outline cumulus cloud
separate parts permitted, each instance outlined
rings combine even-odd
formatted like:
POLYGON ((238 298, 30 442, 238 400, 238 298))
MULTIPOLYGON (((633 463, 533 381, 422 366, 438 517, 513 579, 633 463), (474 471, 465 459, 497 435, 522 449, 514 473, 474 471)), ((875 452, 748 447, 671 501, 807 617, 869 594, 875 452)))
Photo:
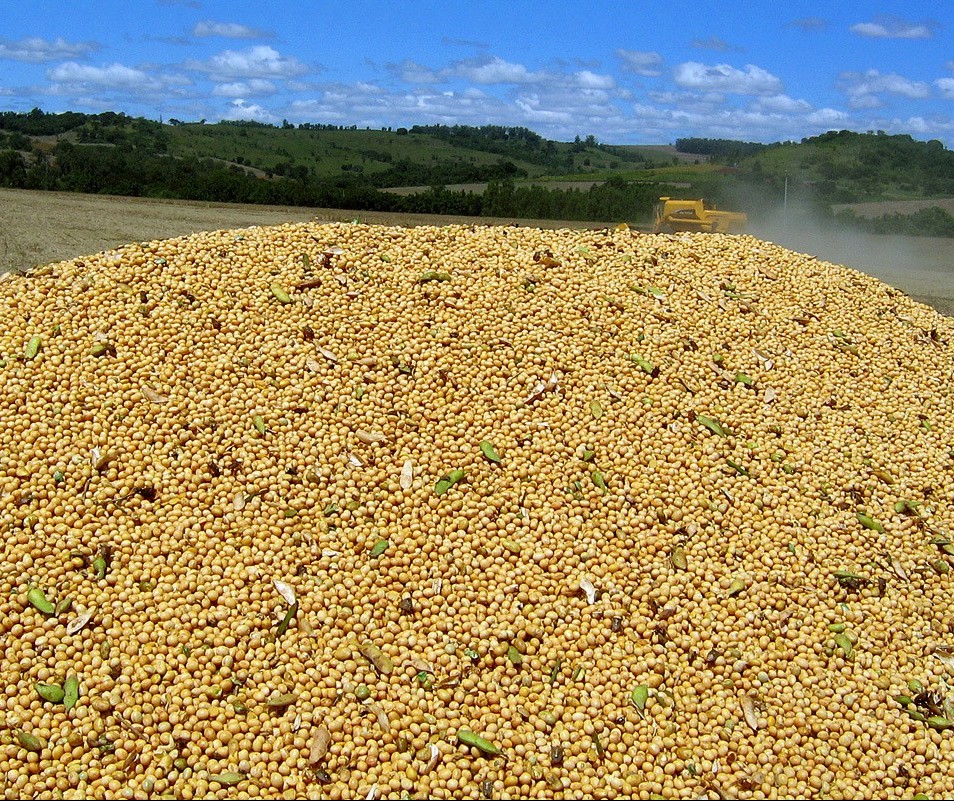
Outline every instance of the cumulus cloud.
POLYGON ((279 121, 269 110, 258 104, 249 104, 243 99, 237 99, 232 101, 231 105, 223 118, 231 120, 253 120, 259 122, 271 124, 275 124, 279 121))
POLYGON ((873 68, 862 73, 852 72, 841 73, 840 84, 848 97, 850 107, 857 109, 877 108, 883 105, 882 95, 893 95, 911 99, 923 99, 929 97, 930 91, 928 84, 908 79, 894 73, 882 73, 873 68))
POLYGON ((857 35, 869 38, 925 39, 933 37, 937 24, 933 22, 924 22, 916 23, 892 16, 880 16, 869 22, 860 22, 850 26, 850 30, 857 35))
POLYGON ((648 77, 657 76, 662 72, 663 57, 659 53, 651 51, 640 51, 617 49, 615 54, 622 61, 622 71, 648 77))
POLYGON ((38 37, 29 37, 16 41, 0 39, 0 58, 28 63, 40 63, 81 58, 100 48, 98 44, 85 42, 69 42, 59 37, 50 42, 38 37))
POLYGON ((58 85, 60 91, 119 90, 127 90, 138 94, 159 91, 172 86, 189 84, 188 79, 180 75, 150 73, 144 70, 117 63, 102 67, 80 64, 76 62, 66 62, 48 70, 46 74, 48 79, 58 85))
POLYGON ((796 99, 783 94, 778 94, 759 98, 754 104, 754 107, 761 110, 791 114, 802 113, 806 113, 812 110, 811 104, 804 100, 796 99))
POLYGON ((942 78, 935 81, 934 84, 937 87, 943 98, 947 99, 954 100, 954 78, 942 78))
POLYGON ((542 72, 533 72, 527 69, 524 65, 507 61, 495 56, 457 62, 449 68, 448 73, 454 76, 472 81, 478 84, 525 84, 536 83, 546 80, 547 76, 542 72))
POLYGON ((195 69, 206 72, 216 81, 225 82, 251 78, 270 79, 294 78, 305 74, 310 70, 305 64, 294 57, 282 55, 270 46, 258 45, 242 50, 228 50, 211 57, 207 62, 190 64, 195 69))
POLYGON ((244 98, 254 96, 267 96, 276 93, 278 87, 271 81, 260 79, 252 79, 245 81, 217 84, 212 91, 215 96, 238 98, 244 98))
POLYGON ((677 65, 674 71, 674 79, 677 85, 688 89, 746 95, 773 95, 781 93, 783 87, 780 79, 760 67, 750 64, 741 70, 725 64, 710 66, 696 62, 687 62, 677 65))
POLYGON ((263 38, 269 34, 259 30, 236 23, 219 22, 207 20, 199 22, 193 27, 193 35, 197 37, 210 37, 214 36, 235 39, 246 39, 263 38))

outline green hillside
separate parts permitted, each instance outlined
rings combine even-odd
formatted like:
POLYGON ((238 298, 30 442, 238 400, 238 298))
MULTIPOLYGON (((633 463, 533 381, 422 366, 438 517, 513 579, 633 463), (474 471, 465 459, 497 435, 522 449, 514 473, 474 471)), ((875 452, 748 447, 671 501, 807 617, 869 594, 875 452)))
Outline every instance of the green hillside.
MULTIPOLYGON (((832 204, 954 197, 954 154, 937 141, 922 142, 905 135, 840 131, 793 142, 764 144, 726 140, 681 139, 674 146, 613 146, 589 137, 568 142, 549 141, 527 128, 508 126, 426 126, 381 130, 311 124, 274 126, 253 122, 160 122, 110 112, 94 115, 76 113, 48 114, 36 109, 27 114, 0 111, 0 186, 140 196, 423 213, 614 221, 647 225, 654 201, 661 195, 704 198, 725 208, 747 212, 754 221, 771 217, 782 205, 812 216, 813 224, 832 220, 832 204), (402 193, 380 191, 402 187, 418 188, 402 193)), ((937 209, 901 220, 847 220, 874 230, 939 234, 954 229, 954 221, 945 210, 937 209)))

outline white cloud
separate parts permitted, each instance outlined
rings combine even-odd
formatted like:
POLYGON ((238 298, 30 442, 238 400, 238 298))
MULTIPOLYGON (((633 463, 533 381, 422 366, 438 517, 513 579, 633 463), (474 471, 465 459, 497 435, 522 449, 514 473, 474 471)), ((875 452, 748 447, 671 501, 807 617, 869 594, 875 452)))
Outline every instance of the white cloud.
POLYGON ((29 63, 40 63, 70 59, 81 58, 98 49, 100 45, 92 43, 71 42, 58 38, 51 42, 38 37, 28 37, 18 41, 0 40, 0 59, 5 59, 29 63))
POLYGON ((938 89, 943 97, 946 99, 954 100, 954 78, 942 78, 937 80, 933 83, 938 89))
POLYGON ((754 65, 748 64, 743 71, 725 64, 709 66, 696 62, 686 62, 676 66, 674 73, 674 79, 677 85, 690 89, 746 95, 775 95, 782 91, 782 83, 780 79, 763 69, 754 65))
POLYGON ((59 85, 60 91, 119 90, 128 90, 138 94, 159 91, 171 86, 188 84, 189 80, 183 76, 167 74, 151 74, 141 69, 133 68, 117 63, 102 67, 81 64, 74 62, 66 62, 48 70, 46 74, 49 80, 59 85))
POLYGON ((277 85, 270 81, 262 79, 251 79, 246 81, 219 84, 214 87, 213 94, 221 97, 244 98, 252 96, 265 96, 274 94, 277 90, 277 85))
POLYGON ((396 64, 388 65, 388 70, 396 77, 403 82, 413 84, 435 84, 443 82, 445 79, 439 72, 411 60, 406 60, 396 64))
POLYGON ((231 104, 229 109, 226 113, 223 118, 231 120, 252 120, 264 123, 275 124, 279 122, 278 118, 265 108, 256 104, 249 104, 243 99, 235 99, 231 104))
POLYGON ((193 27, 193 35, 199 37, 208 37, 215 36, 236 39, 246 39, 261 38, 267 34, 256 29, 236 23, 208 21, 200 21, 193 27))
POLYGON ((930 22, 914 23, 894 16, 881 16, 870 22, 860 22, 849 27, 852 32, 867 38, 925 39, 933 37, 936 23, 930 22))
POLYGON ((657 76, 661 74, 661 67, 663 63, 663 58, 659 53, 650 51, 639 51, 616 49, 616 55, 621 59, 623 71, 647 77, 657 76))
POLYGON ((615 81, 611 76, 605 75, 600 75, 587 70, 575 72, 571 79, 574 84, 579 87, 585 89, 611 90, 615 85, 615 81))
POLYGON ((793 114, 798 113, 806 113, 812 110, 811 104, 804 100, 795 99, 783 94, 779 94, 760 98, 753 105, 761 110, 793 114))
POLYGON ((212 57, 205 63, 194 63, 190 65, 195 69, 208 72, 214 80, 224 82, 253 78, 269 79, 290 78, 303 75, 310 70, 305 64, 294 57, 283 56, 271 47, 264 45, 257 45, 241 51, 227 50, 212 57))
POLYGON ((506 61, 498 57, 490 57, 457 62, 450 67, 448 74, 484 85, 495 84, 523 84, 538 83, 547 79, 546 73, 529 71, 524 65, 506 61))
POLYGON ((883 105, 882 95, 893 95, 913 99, 923 99, 929 97, 930 91, 928 84, 910 80, 894 73, 882 73, 871 68, 863 73, 847 72, 840 75, 840 83, 848 97, 850 107, 856 109, 877 108, 883 105))

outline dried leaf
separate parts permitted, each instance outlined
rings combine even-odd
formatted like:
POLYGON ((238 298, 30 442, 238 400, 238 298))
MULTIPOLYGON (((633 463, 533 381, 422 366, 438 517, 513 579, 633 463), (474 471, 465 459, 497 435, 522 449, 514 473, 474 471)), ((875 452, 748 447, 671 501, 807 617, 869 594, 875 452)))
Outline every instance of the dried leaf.
POLYGON ((141 391, 145 399, 152 403, 168 403, 169 397, 160 393, 148 385, 144 384, 141 389, 141 391))
POLYGON ((289 606, 296 604, 296 597, 293 588, 286 582, 279 580, 273 580, 273 583, 276 589, 289 606))
POLYGON ((934 656, 941 660, 944 665, 950 669, 954 670, 954 649, 944 646, 937 646, 934 651, 934 656))
POLYGON ((593 584, 587 576, 583 576, 580 580, 579 587, 585 594, 588 604, 593 604, 595 601, 597 592, 593 584))
POLYGON ((758 731, 759 727, 759 722, 756 711, 756 702, 750 695, 743 695, 740 699, 740 703, 745 721, 750 728, 754 731, 758 731))
POLYGON ((404 463, 401 470, 400 483, 402 490, 409 490, 413 481, 413 460, 407 459, 404 463))
POLYGON ((358 646, 358 651, 370 662, 379 673, 386 676, 393 673, 394 667, 392 660, 382 651, 380 647, 369 641, 365 641, 358 646))
POLYGON ((334 363, 338 363, 338 357, 331 351, 327 349, 322 347, 318 347, 317 349, 320 355, 321 355, 330 362, 334 363))
POLYGON ((688 566, 687 559, 684 549, 680 546, 676 546, 671 553, 670 558, 671 564, 679 570, 686 570, 688 566))
POLYGON ((328 729, 322 726, 317 728, 311 740, 309 754, 309 762, 313 765, 319 762, 325 757, 329 750, 332 738, 328 729))
POLYGON ((374 444, 386 442, 387 439, 385 435, 379 432, 373 432, 362 430, 357 430, 355 433, 355 437, 361 442, 367 444, 374 444))
POLYGON ((595 399, 591 401, 589 405, 592 417, 597 420, 602 418, 604 411, 602 405, 599 400, 595 399))
POLYGON ((304 363, 307 369, 312 372, 319 372, 321 369, 321 364, 317 361, 313 359, 309 359, 304 363))
POLYGON ((374 713, 380 727, 385 734, 390 734, 391 730, 390 722, 385 711, 380 705, 370 700, 366 705, 368 709, 374 713))
POLYGON ((423 772, 428 773, 432 771, 437 765, 440 759, 440 752, 436 745, 432 744, 429 744, 430 755, 427 763, 424 768, 423 772))
POLYGON ((86 627, 92 618, 95 610, 93 608, 78 615, 69 621, 66 626, 66 633, 71 636, 76 634, 86 627))

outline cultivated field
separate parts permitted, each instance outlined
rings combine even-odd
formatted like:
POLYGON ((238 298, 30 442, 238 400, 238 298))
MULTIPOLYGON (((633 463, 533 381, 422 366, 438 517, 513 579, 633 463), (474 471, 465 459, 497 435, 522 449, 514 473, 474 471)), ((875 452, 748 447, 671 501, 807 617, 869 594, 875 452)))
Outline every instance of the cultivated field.
MULTIPOLYGON (((513 223, 550 228, 583 228, 601 225, 590 223, 483 218, 479 219, 392 214, 325 209, 209 203, 0 189, 0 272, 30 267, 110 249, 127 243, 174 237, 202 231, 316 220, 325 222, 348 220, 358 217, 365 222, 402 225, 440 225, 455 222, 475 222, 480 224, 513 223)), ((752 233, 793 249, 864 271, 949 314, 954 316, 954 240, 867 235, 859 233, 824 233, 780 228, 752 233)))

